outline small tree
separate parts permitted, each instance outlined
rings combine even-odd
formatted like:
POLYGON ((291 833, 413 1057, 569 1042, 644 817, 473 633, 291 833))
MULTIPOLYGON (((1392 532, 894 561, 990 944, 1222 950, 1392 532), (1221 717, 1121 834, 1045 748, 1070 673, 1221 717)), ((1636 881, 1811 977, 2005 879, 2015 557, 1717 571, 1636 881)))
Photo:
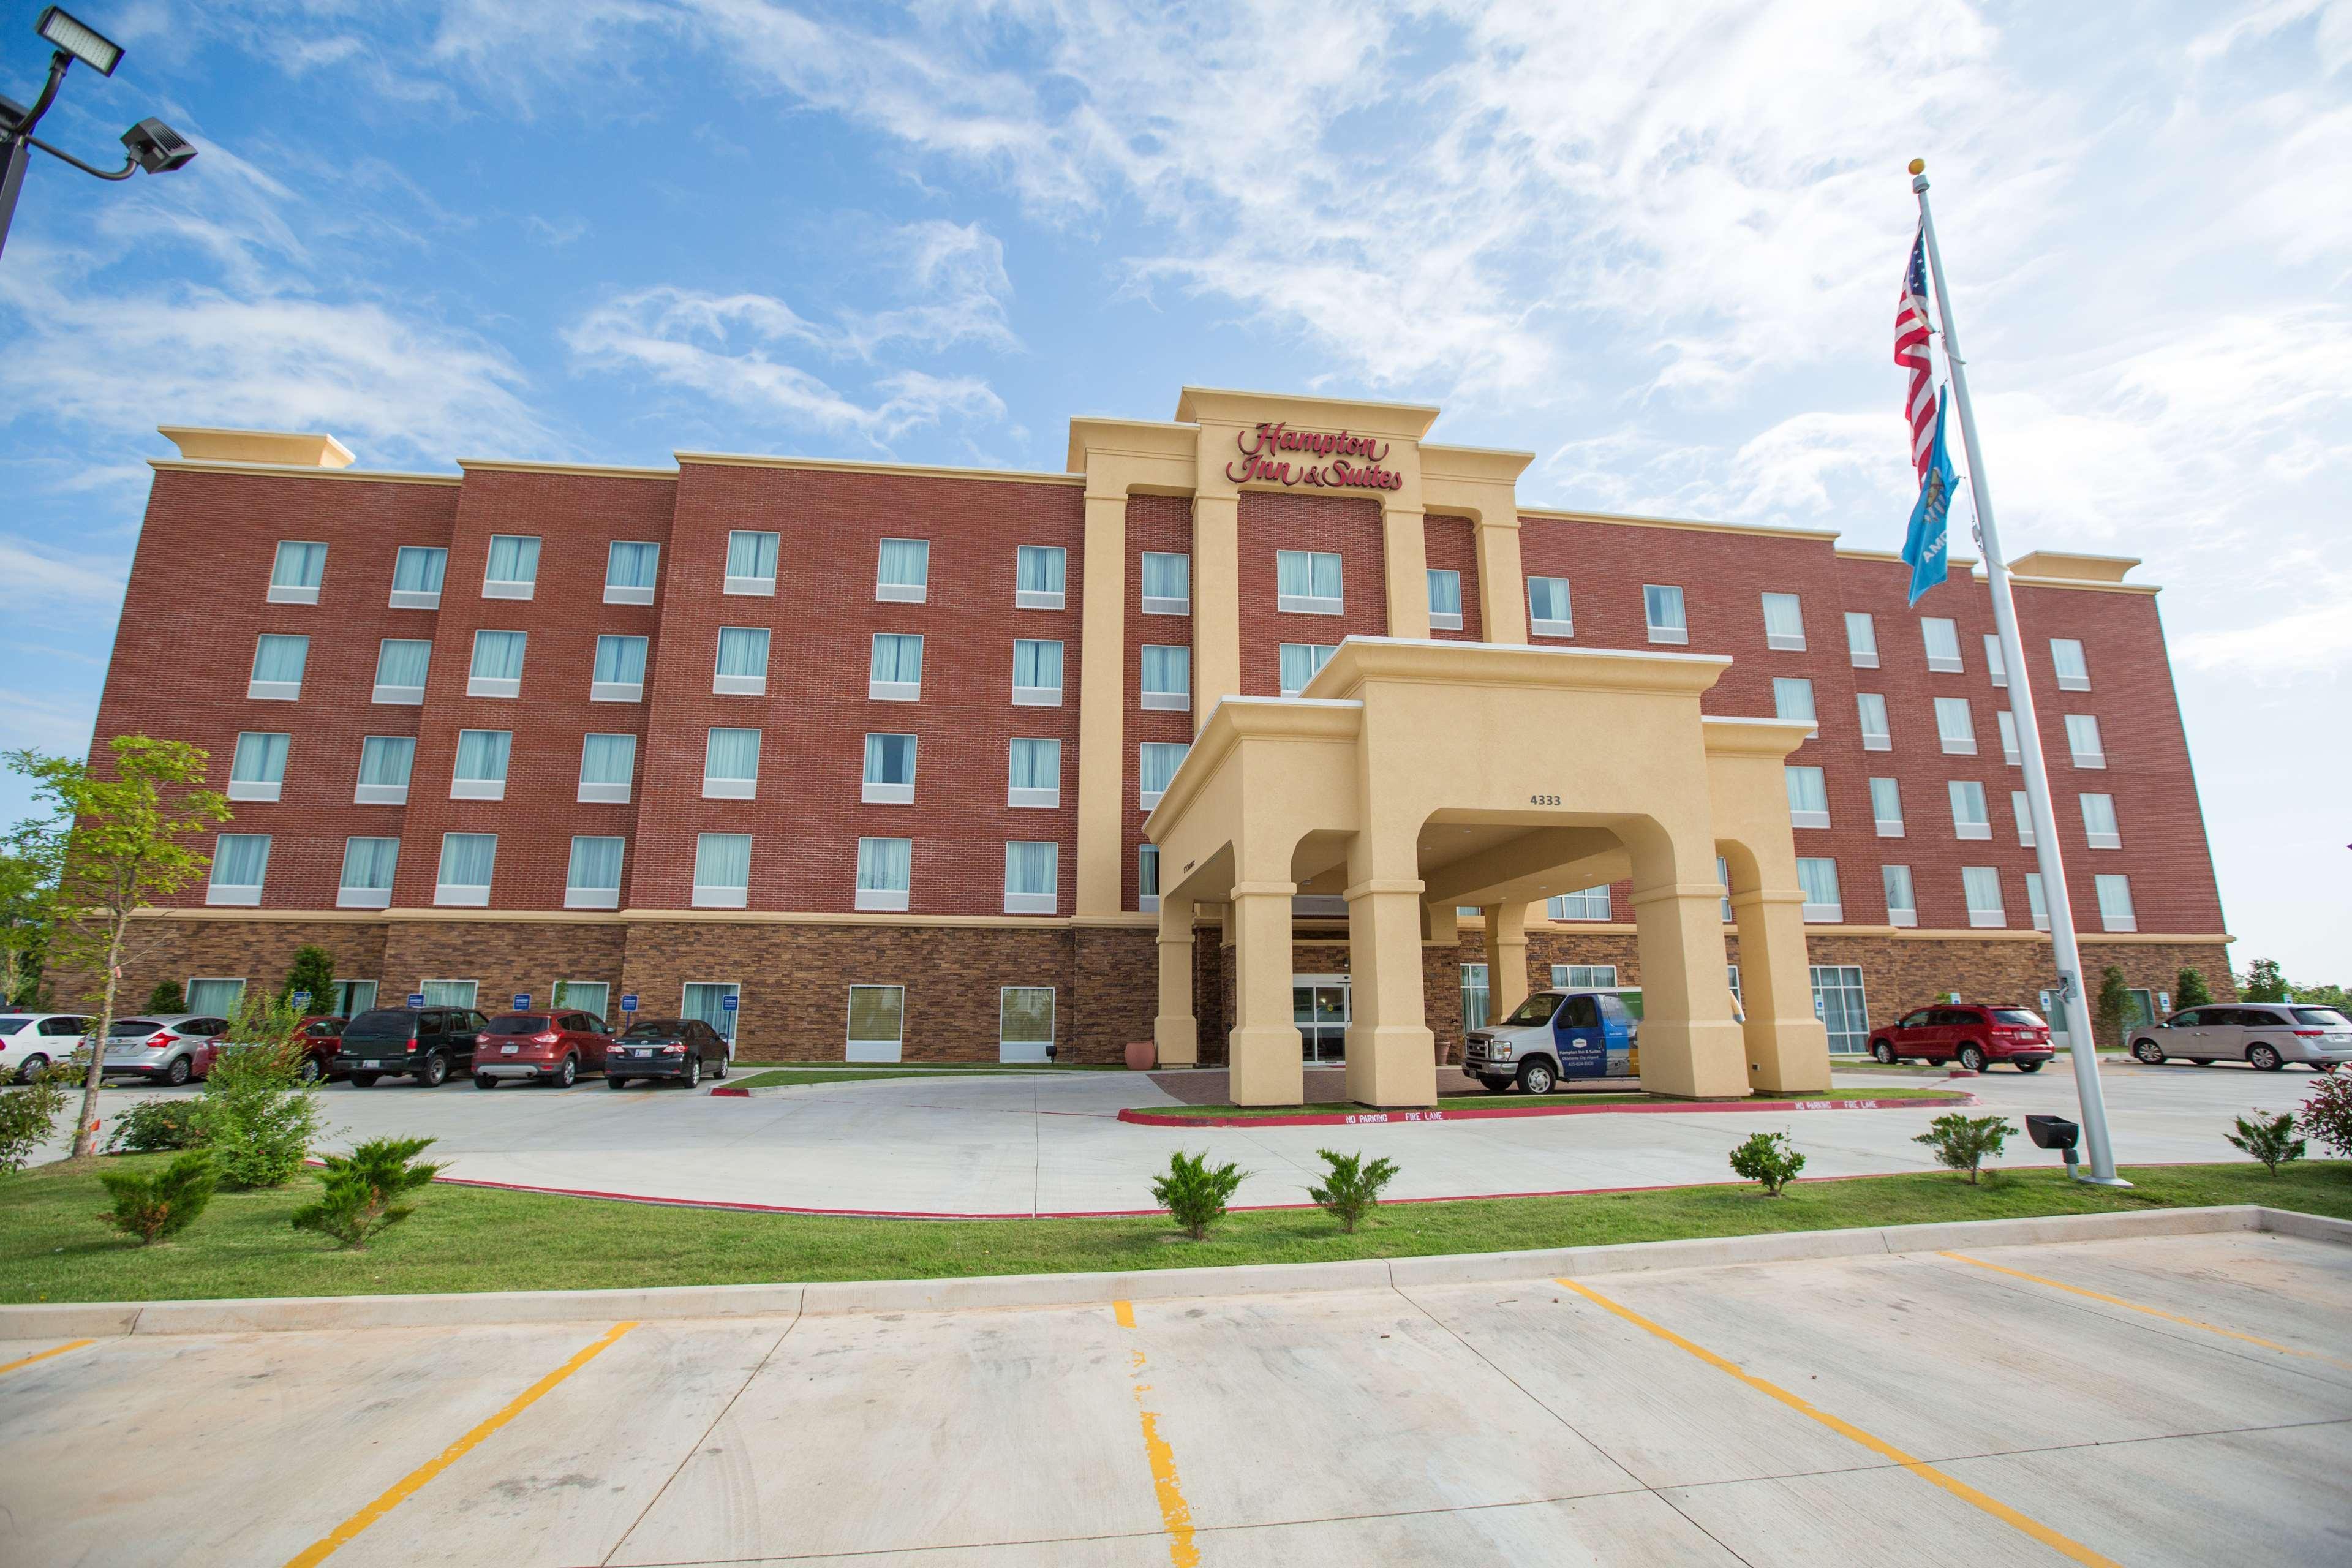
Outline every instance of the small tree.
POLYGON ((54 921, 57 870, 54 841, 39 824, 21 825, 0 851, 0 1006, 34 1004, 39 986, 46 948, 54 921))
POLYGON ((296 1173, 324 1128, 315 1084, 302 1080, 304 1052, 298 1039, 299 1016, 278 998, 247 991, 204 1085, 202 1120, 205 1142, 216 1159, 222 1176, 234 1187, 280 1186, 296 1173))
POLYGON ((2323 1075, 2313 1086, 2312 1093, 2299 1112, 2297 1120, 2300 1128, 2333 1150, 2338 1158, 2352 1158, 2352 1071, 2338 1071, 2323 1075))
POLYGON ((1360 1152, 1346 1156, 1324 1149, 1318 1152, 1328 1169, 1323 1184, 1308 1188, 1308 1196, 1339 1221, 1344 1233, 1353 1234, 1363 1217, 1376 1205, 1381 1190, 1399 1173, 1396 1163, 1384 1157, 1365 1164, 1360 1152))
POLYGON ((322 947, 307 944, 297 950, 279 998, 298 1014, 332 1012, 337 982, 331 955, 322 947), (292 999, 297 993, 307 994, 307 1002, 295 1003, 292 999))
POLYGON ((1793 1149, 1786 1132, 1769 1133, 1758 1131, 1730 1151, 1729 1163, 1735 1173, 1763 1184, 1768 1196, 1777 1198, 1786 1184, 1797 1178, 1806 1163, 1806 1156, 1793 1149))
POLYGON ((2200 971, 2193 967, 2183 967, 2177 975, 2173 1003, 2176 1009, 2186 1009, 2210 1004, 2214 999, 2200 971))
POLYGON ((146 1010, 152 1013, 176 1014, 185 1012, 186 1006, 184 995, 180 981, 168 979, 157 983, 151 990, 145 1005, 146 1010))
POLYGON ((355 1147, 350 1155, 326 1157, 320 1201, 299 1209, 290 1216, 293 1226, 320 1232, 339 1241, 347 1250, 363 1250, 372 1234, 409 1218, 414 1207, 396 1203, 400 1195, 430 1184, 441 1166, 415 1162, 415 1157, 434 1141, 430 1138, 376 1139, 355 1147))
POLYGON ((0 1174, 21 1169, 53 1132, 56 1120, 67 1102, 70 1069, 63 1064, 54 1064, 31 1075, 23 1088, 0 1095, 0 1174))
POLYGON ((2252 1119, 2242 1116, 2235 1119, 2236 1132, 2224 1134, 2228 1142, 2264 1164, 2273 1178, 2280 1165, 2303 1157, 2306 1151, 2305 1141, 2293 1137, 2295 1120, 2294 1113, 2281 1113, 2273 1117, 2257 1111, 2252 1119))
POLYGON ((200 1215, 213 1194, 216 1183, 210 1155, 201 1150, 179 1154, 165 1169, 152 1174, 105 1173, 99 1177, 113 1201, 112 1209, 99 1215, 101 1220, 140 1238, 142 1245, 151 1245, 178 1233, 200 1215))
POLYGON ((2334 1007, 2352 1018, 2352 994, 2345 986, 2335 984, 2295 985, 2293 989, 2293 998, 2295 1002, 2315 1005, 2334 1007))
POLYGON ((2110 965, 2105 969, 2095 1004, 2095 1019, 2097 1036, 2110 1037, 2117 1043, 2121 1043, 2131 1010, 2131 989, 2125 974, 2119 967, 2110 965))
POLYGON ((1938 1163, 1956 1171, 1964 1172, 1971 1184, 1978 1184, 1980 1167, 1986 1159, 1999 1156, 2003 1152, 2010 1127, 2000 1116, 1971 1118, 1958 1112, 1948 1112, 1932 1121, 1927 1132, 1916 1136, 1913 1141, 1930 1146, 1938 1163))
POLYGON ((163 1152, 200 1147, 205 1141, 202 1115, 205 1107, 201 1097, 196 1099, 160 1098, 136 1101, 113 1120, 105 1152, 138 1153, 163 1152))
POLYGON ((1169 1173, 1154 1181, 1151 1193, 1175 1221, 1195 1242, 1204 1239, 1208 1227, 1227 1213, 1227 1201, 1248 1174, 1231 1163, 1212 1171, 1206 1164, 1206 1152, 1191 1156, 1180 1151, 1172 1154, 1169 1173))
POLYGON ((2244 1001, 2257 1003, 2282 1003, 2289 1000, 2290 986, 2284 977, 2279 964, 2272 959, 2256 959, 2252 961, 2246 973, 2239 981, 2240 998, 2244 1001))
MULTIPOLYGON (((23 751, 8 754, 11 768, 30 777, 35 795, 50 803, 57 816, 35 830, 58 858, 60 879, 49 946, 52 962, 69 962, 100 986, 100 1004, 92 1037, 102 1043, 110 1033, 134 915, 139 910, 193 883, 210 865, 210 857, 192 846, 231 815, 225 796, 203 787, 209 753, 186 742, 125 734, 109 742, 111 777, 101 777, 89 763, 23 751)), ((95 1153, 103 1050, 91 1053, 71 1155, 83 1160, 95 1153)))

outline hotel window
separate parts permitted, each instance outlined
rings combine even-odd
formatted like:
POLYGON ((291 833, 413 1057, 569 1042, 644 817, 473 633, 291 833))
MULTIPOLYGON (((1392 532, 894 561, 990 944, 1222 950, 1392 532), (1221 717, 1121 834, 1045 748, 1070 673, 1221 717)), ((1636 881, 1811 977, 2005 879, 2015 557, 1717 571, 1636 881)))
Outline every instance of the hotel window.
POLYGON ((1615 965, 1554 964, 1550 966, 1550 982, 1554 987, 1589 989, 1612 989, 1618 987, 1618 971, 1615 965))
POLYGON ((2036 842, 2034 830, 2025 792, 2013 790, 2011 794, 2012 812, 2019 846, 2025 847, 2034 847, 2036 842))
POLYGON ((1343 614, 1342 558, 1336 553, 1280 550, 1277 553, 1277 607, 1282 612, 1332 615, 1343 614))
POLYGON ((1963 887, 1970 928, 1998 928, 2006 926, 2005 909, 1997 868, 1987 867, 1962 867, 1963 887))
POLYGON ((2050 643, 2058 689, 2062 690, 2086 690, 2091 689, 2084 646, 2079 639, 2053 638, 2050 643))
POLYGON ((390 705, 421 705, 424 700, 432 644, 428 640, 382 638, 372 695, 373 703, 390 705))
POLYGON ((1823 1022, 1828 1037, 1828 1048, 1831 1055, 1861 1055, 1867 1049, 1868 1026, 1862 970, 1856 965, 1811 965, 1811 980, 1816 1016, 1823 1022))
POLYGON ((1190 647, 1178 646, 1143 645, 1140 649, 1141 706, 1146 710, 1189 710, 1192 705, 1190 679, 1190 647))
POLYGON ((1051 738, 1014 738, 1010 742, 1007 804, 1009 807, 1037 808, 1058 808, 1060 802, 1061 742, 1051 738))
POLYGON ((451 799, 499 801, 504 798, 511 746, 511 731, 460 730, 450 794, 451 799))
POLYGON ((2099 874, 2095 879, 2095 891, 2104 931, 2111 932, 2131 932, 2137 931, 2137 921, 2127 876, 2117 874, 2099 874))
POLYGON ((1488 968, 1486 963, 1465 963, 1461 965, 1461 988, 1463 1018, 1465 1029, 1478 1029, 1486 1026, 1488 1021, 1489 1001, 1490 995, 1488 968))
POLYGON ((686 1017, 702 1020, 729 1041, 730 1059, 737 1031, 739 1010, 727 1005, 731 1001, 740 1003, 740 986, 734 983, 686 983, 682 988, 680 1011, 686 1017))
POLYGON ((2052 929, 2042 879, 2038 872, 2026 872, 2025 879, 2031 918, 2034 930, 2046 931, 2052 929))
POLYGON ((1891 735, 1885 701, 1882 693, 1857 692, 1857 704, 1863 750, 1883 752, 1891 750, 1891 735))
POLYGON ((1000 991, 1000 1060, 1042 1062, 1049 1059, 1048 1053, 1055 1040, 1055 989, 1050 986, 1003 986, 1000 991))
POLYGON ((186 1005, 191 1011, 218 1016, 235 1016, 239 1011, 247 983, 244 978, 189 977, 186 986, 186 1005))
POLYGON ((1610 887, 1604 883, 1549 899, 1547 902, 1547 916, 1555 921, 1609 921, 1612 914, 1610 887))
POLYGON ((704 799, 755 799, 762 733, 758 728, 709 728, 706 743, 706 763, 701 793, 704 799))
POLYGON ((2082 769, 2105 769, 2106 762, 2098 721, 2094 715, 2070 714, 2063 717, 2074 766, 2082 769))
POLYGON ((874 634, 870 652, 868 698, 872 700, 898 701, 919 701, 922 673, 923 638, 919 634, 874 634))
POLYGON ((248 700, 298 701, 306 665, 310 637, 304 635, 263 634, 257 637, 247 692, 248 700))
POLYGON ((406 804, 415 745, 414 738, 398 736, 366 736, 363 740, 354 798, 354 804, 399 805, 406 804))
POLYGON ((2095 849, 2121 847, 2119 826, 2112 795, 2104 794, 2083 794, 2079 798, 2088 847, 2095 849))
POLYGON ((268 603, 315 605, 319 600, 328 546, 322 542, 284 541, 278 543, 266 598, 268 603))
POLYGON ((533 599, 541 543, 539 536, 491 535, 482 593, 484 598, 527 600, 533 599))
POLYGON ((1733 923, 1735 917, 1731 898, 1727 858, 1718 856, 1717 859, 1717 882, 1721 891, 1721 919, 1724 923, 1733 923))
POLYGON ((1985 634, 1983 637, 1986 663, 1991 684, 1996 688, 2007 688, 2008 679, 2004 657, 2000 640, 1996 634, 1985 634))
POLYGON ((627 804, 631 799, 636 738, 634 734, 590 733, 585 735, 576 798, 579 803, 627 804))
POLYGON ((1948 780, 1948 793, 1956 837, 1962 840, 1990 839, 1990 826, 1983 784, 1974 781, 1948 780))
POLYGON ((334 998, 329 1010, 336 1016, 350 1018, 374 1008, 379 983, 373 981, 337 981, 334 998))
POLYGON ((1916 900, 1910 868, 1904 865, 1886 865, 1882 867, 1883 887, 1886 902, 1889 924, 1895 927, 1916 927, 1917 922, 1916 900))
POLYGON ((1016 639, 1013 646, 1013 701, 1014 705, 1059 707, 1062 703, 1064 644, 1060 640, 1016 639))
POLYGON ((619 837, 574 836, 571 840, 564 907, 568 909, 612 910, 619 907, 625 840, 619 837))
POLYGON ((346 838, 346 849, 340 875, 337 905, 341 908, 388 909, 394 879, 399 843, 398 837, 353 837, 346 838))
POLYGON ((713 689, 713 694, 765 696, 771 632, 765 628, 722 626, 719 628, 713 689))
POLYGON ((1426 569, 1428 605, 1432 630, 1461 630, 1463 626, 1463 612, 1460 573, 1456 571, 1441 569, 1426 569))
POLYGON ((603 601, 607 604, 628 605, 651 605, 654 599, 658 572, 659 543, 656 542, 614 541, 610 543, 603 601))
POLYGON ((1828 802, 1823 770, 1818 767, 1785 766, 1784 771, 1787 796, 1792 828, 1826 828, 1830 826, 1828 802))
POLYGON ((1187 616, 1190 612, 1189 554, 1145 552, 1140 555, 1141 608, 1143 614, 1187 616))
POLYGON ((1566 637, 1573 637, 1572 608, 1569 581, 1563 577, 1535 576, 1527 579, 1531 630, 1533 635, 1566 637))
POLYGON ((702 833, 698 835, 691 901, 694 908, 746 908, 752 837, 747 834, 702 833))
POLYGON ((1796 595, 1769 593, 1761 595, 1768 648, 1802 652, 1806 647, 1800 597, 1796 595))
POLYGON ((863 910, 904 911, 908 908, 911 859, 911 840, 904 838, 862 837, 858 840, 856 909, 863 910))
POLYGON ((898 1061, 902 1056, 905 994, 903 985, 850 985, 845 1058, 850 1061, 898 1061))
POLYGON ((1800 885, 1803 894, 1802 921, 1816 923, 1835 923, 1843 920, 1835 859, 1824 858, 1800 858, 1797 862, 1800 885))
POLYGON ((1138 866, 1139 910, 1142 912, 1157 912, 1160 906, 1160 858, 1158 847, 1149 844, 1139 846, 1138 866))
POLYGON ((260 904, 271 842, 269 835, 220 834, 216 839, 206 900, 209 905, 253 906, 260 904))
POLYGON ((1859 668, 1875 668, 1880 665, 1874 617, 1867 612, 1845 612, 1844 618, 1851 666, 1859 668))
POLYGON ((1948 618, 1923 617, 1920 624, 1928 669, 1932 672, 1961 672, 1963 668, 1955 622, 1948 618))
POLYGON ((730 531, 723 590, 724 595, 750 596, 773 596, 775 593, 780 536, 775 532, 754 531, 730 531))
POLYGON ((479 630, 475 633, 467 690, 467 697, 514 699, 519 697, 528 635, 522 631, 479 630))
POLYGON ((1287 697, 1297 696, 1336 652, 1336 646, 1308 645, 1286 643, 1278 645, 1278 678, 1280 695, 1287 697))
POLYGON ((1139 806, 1146 811, 1156 805, 1177 773, 1189 749, 1187 743, 1145 742, 1140 745, 1139 757, 1139 806))
POLYGON ((425 996, 425 1005, 434 1007, 456 1007, 470 1009, 475 1006, 478 996, 478 982, 474 980, 426 979, 419 983, 418 990, 425 996))
POLYGON ((482 907, 488 905, 494 871, 497 837, 494 834, 446 833, 443 836, 434 900, 437 906, 482 907))
POLYGON ((1817 737, 1819 733, 1812 681, 1808 678, 1774 678, 1773 688, 1776 718, 1783 721, 1806 722, 1812 726, 1808 738, 1817 737))
POLYGON ((1898 780, 1889 777, 1873 777, 1869 781, 1875 836, 1884 838, 1900 838, 1906 835, 1898 780))
POLYGON ((597 639, 592 675, 591 701, 634 702, 641 700, 649 639, 636 636, 600 635, 597 639))
POLYGON ((1978 752, 1969 699, 1954 697, 1938 697, 1934 700, 1938 734, 1942 752, 1947 754, 1974 755, 1978 752))
POLYGON ((927 599, 929 541, 885 538, 880 542, 878 553, 876 600, 887 602, 922 603, 927 599))
POLYGON ((1006 843, 1003 911, 1009 914, 1051 914, 1055 912, 1057 898, 1058 844, 1051 841, 1034 842, 1013 841, 1006 843))
POLYGON ((1998 711, 1997 717, 2004 762, 2011 766, 2019 766, 2022 761, 2014 713, 2005 709, 1998 711))
POLYGON ((908 805, 913 803, 918 750, 918 740, 914 734, 874 732, 865 736, 865 756, 861 799, 864 804, 908 805))
POLYGON ((1065 608, 1066 594, 1066 552, 1064 547, 1021 545, 1016 552, 1016 608, 1059 610, 1065 608))
POLYGON ((1654 644, 1687 645, 1688 639, 1684 593, 1680 586, 1644 584, 1643 591, 1648 641, 1654 644))
POLYGON ((440 547, 403 546, 397 549, 389 608, 437 609, 444 584, 447 551, 440 547))
POLYGON ((610 989, 608 983, 562 980, 552 983, 551 999, 552 1005, 559 1009, 583 1011, 600 1022, 606 1020, 610 989))
POLYGON ((230 801, 274 802, 280 799, 285 766, 291 738, 286 733, 240 732, 237 738, 226 795, 230 801))

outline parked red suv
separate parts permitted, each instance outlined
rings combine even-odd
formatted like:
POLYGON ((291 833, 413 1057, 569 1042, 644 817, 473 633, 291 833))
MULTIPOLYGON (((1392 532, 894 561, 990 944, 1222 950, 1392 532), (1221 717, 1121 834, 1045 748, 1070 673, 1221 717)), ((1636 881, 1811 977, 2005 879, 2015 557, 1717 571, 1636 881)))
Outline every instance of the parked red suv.
POLYGON ((1883 1064, 1912 1058, 1927 1062, 1953 1061, 1970 1071, 1983 1071, 1990 1062, 2008 1062, 2025 1073, 2036 1072, 2053 1054, 2047 1023, 2030 1008, 2009 1005, 1946 1005, 1917 1010, 1872 1036, 1871 1055, 1883 1064))
POLYGON ((476 1088, 493 1090, 503 1079, 546 1082, 563 1089, 572 1086, 581 1074, 603 1072, 611 1033, 601 1017, 579 1012, 507 1013, 493 1016, 476 1044, 473 1061, 476 1088))

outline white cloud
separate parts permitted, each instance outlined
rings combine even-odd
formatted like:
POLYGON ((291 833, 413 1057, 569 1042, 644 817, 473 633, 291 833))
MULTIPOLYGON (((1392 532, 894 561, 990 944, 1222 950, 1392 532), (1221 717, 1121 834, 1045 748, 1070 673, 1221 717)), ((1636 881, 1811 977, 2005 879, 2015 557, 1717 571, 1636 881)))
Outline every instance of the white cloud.
POLYGON ((90 606, 110 609, 119 605, 128 575, 129 561, 119 558, 68 554, 15 536, 0 533, 0 581, 7 584, 12 594, 37 595, 39 602, 72 610, 90 606))

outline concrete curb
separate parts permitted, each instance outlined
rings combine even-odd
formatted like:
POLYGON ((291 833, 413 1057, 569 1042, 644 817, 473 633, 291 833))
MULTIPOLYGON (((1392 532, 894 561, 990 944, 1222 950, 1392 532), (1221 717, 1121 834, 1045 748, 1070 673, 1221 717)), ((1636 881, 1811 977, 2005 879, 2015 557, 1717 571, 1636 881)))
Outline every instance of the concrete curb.
POLYGON ((1555 1103, 1257 1116, 1190 1116, 1154 1109, 1129 1108, 1118 1111, 1118 1120, 1130 1124, 1178 1128, 1253 1128, 1440 1122, 1513 1118, 1607 1114, 1684 1115, 1714 1112, 1748 1112, 1948 1109, 1980 1105, 1974 1094, 1954 1089, 1937 1099, 1787 1100, 1663 1104, 1575 1104, 1572 1100, 1555 1103))
POLYGON ((1773 1234, 1525 1251, 1297 1264, 929 1279, 761 1284, 616 1289, 0 1306, 0 1340, 315 1331, 591 1321, 702 1319, 1014 1308, 1503 1281, 2055 1243, 2256 1230, 2352 1247, 2352 1222, 2252 1205, 1773 1234))

